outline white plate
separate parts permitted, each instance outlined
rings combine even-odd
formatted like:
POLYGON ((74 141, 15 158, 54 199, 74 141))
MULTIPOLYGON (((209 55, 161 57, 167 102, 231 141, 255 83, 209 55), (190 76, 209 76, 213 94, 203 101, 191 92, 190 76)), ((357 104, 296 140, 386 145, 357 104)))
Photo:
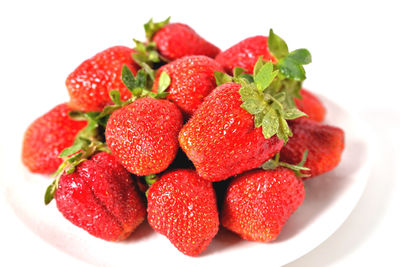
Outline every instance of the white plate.
MULTIPOLYGON (((172 246, 165 237, 154 232, 145 221, 128 240, 117 243, 108 242, 95 238, 70 223, 58 212, 54 201, 48 206, 43 205, 43 197, 46 187, 52 180, 42 176, 29 173, 21 164, 15 165, 20 159, 16 152, 6 157, 2 155, 10 164, 7 171, 1 177, 3 183, 6 187, 6 198, 18 217, 35 233, 50 244, 78 259, 97 265, 125 266, 133 263, 132 259, 140 259, 150 265, 163 265, 168 262, 173 262, 175 266, 182 266, 188 264, 202 266, 209 263, 213 266, 219 263, 234 266, 262 263, 269 266, 279 266, 290 262, 302 256, 317 246, 330 236, 345 220, 358 202, 366 184, 371 164, 371 157, 372 153, 368 143, 367 131, 361 121, 353 118, 343 109, 322 97, 328 111, 326 123, 339 126, 345 130, 346 146, 341 164, 336 169, 315 179, 310 179, 305 182, 306 196, 304 203, 288 221, 276 242, 266 244, 246 241, 225 230, 221 230, 204 253, 197 257, 189 257, 182 254, 172 246), (13 166, 18 168, 9 169, 13 166)), ((20 147, 18 138, 14 147, 20 147)))

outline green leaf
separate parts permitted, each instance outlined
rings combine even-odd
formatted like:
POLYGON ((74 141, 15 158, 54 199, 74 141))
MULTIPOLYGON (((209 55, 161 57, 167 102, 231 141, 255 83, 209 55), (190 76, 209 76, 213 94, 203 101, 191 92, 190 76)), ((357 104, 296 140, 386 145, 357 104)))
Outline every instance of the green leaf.
POLYGON ((240 67, 235 67, 233 70, 233 77, 241 77, 239 76, 245 72, 245 69, 240 67))
POLYGON ((288 47, 285 41, 275 34, 271 28, 270 30, 268 40, 268 48, 270 52, 275 58, 280 59, 285 57, 289 52, 288 47))
POLYGON ((266 113, 263 118, 262 123, 262 132, 265 138, 267 139, 271 137, 277 133, 278 132, 279 124, 279 120, 278 115, 274 109, 270 108, 266 113))
POLYGON ((144 176, 144 179, 147 185, 150 186, 155 183, 158 179, 158 176, 154 174, 152 174, 144 176))
MULTIPOLYGON (((139 65, 141 65, 143 63, 148 61, 148 58, 146 53, 144 52, 136 52, 138 53, 133 53, 132 56, 133 60, 139 65)), ((135 50, 138 50, 137 46, 136 48, 135 46, 135 50)))
POLYGON ((170 77, 166 72, 162 72, 160 76, 158 84, 158 88, 157 92, 159 93, 163 93, 169 86, 171 82, 171 78, 170 77))
POLYGON ((274 95, 273 97, 275 101, 275 103, 276 101, 278 105, 279 104, 280 109, 283 109, 282 102, 286 99, 286 95, 287 95, 285 91, 281 91, 283 92, 280 92, 274 95))
POLYGON ((148 54, 148 60, 152 62, 160 62, 159 53, 157 51, 153 50, 151 51, 149 51, 148 54))
POLYGON ((148 76, 145 70, 144 69, 140 69, 136 74, 136 81, 135 86, 137 87, 133 89, 133 90, 137 88, 146 88, 147 82, 147 78, 148 76))
POLYGON ((277 71, 273 71, 273 63, 271 62, 267 62, 262 66, 254 77, 254 81, 256 85, 258 90, 261 92, 269 86, 277 74, 277 71))
POLYGON ((135 51, 136 52, 132 53, 132 57, 137 64, 143 67, 143 64, 148 64, 152 65, 154 63, 158 63, 161 61, 161 57, 157 50, 157 47, 155 42, 147 42, 145 43, 135 39, 133 39, 136 45, 134 49, 135 51))
POLYGON ((257 114, 263 111, 265 107, 265 101, 264 103, 263 99, 255 98, 252 98, 248 99, 241 104, 241 107, 253 115, 257 114))
POLYGON ((279 92, 282 88, 282 81, 279 77, 279 75, 277 75, 277 78, 273 80, 269 86, 268 85, 268 89, 267 92, 272 95, 273 95, 279 92))
POLYGON ((217 86, 221 85, 225 83, 231 82, 233 81, 232 77, 227 74, 222 72, 214 71, 214 75, 216 82, 217 86))
POLYGON ((155 77, 155 70, 152 69, 151 66, 144 62, 143 62, 139 64, 142 68, 145 73, 149 76, 152 81, 154 81, 155 77))
POLYGON ((278 164, 277 163, 274 159, 271 159, 267 161, 261 165, 261 168, 265 170, 272 170, 276 168, 278 164))
POLYGON ((146 37, 148 40, 152 40, 151 39, 156 32, 169 23, 171 17, 169 17, 163 21, 159 22, 153 22, 153 21, 152 17, 144 26, 146 37))
POLYGON ((132 93, 132 95, 136 97, 140 97, 142 95, 143 91, 143 89, 141 88, 135 88, 131 91, 132 93))
POLYGON ((89 121, 92 120, 96 120, 98 115, 101 113, 97 112, 86 112, 85 115, 87 116, 87 120, 89 121))
POLYGON ((302 84, 300 81, 286 79, 282 81, 282 83, 284 87, 285 92, 287 92, 287 94, 300 99, 303 97, 300 94, 300 92, 302 84))
POLYGON ((81 152, 77 153, 67 159, 68 163, 73 163, 80 160, 83 154, 84 153, 81 152))
POLYGON ((162 93, 158 93, 154 96, 153 97, 157 99, 162 99, 166 98, 169 94, 169 92, 160 92, 162 93))
POLYGON ((253 75, 256 76, 259 72, 260 70, 263 66, 264 65, 263 56, 260 56, 257 61, 255 65, 254 66, 253 71, 253 75))
POLYGON ((90 120, 88 121, 88 125, 79 132, 77 136, 79 137, 83 137, 89 139, 94 134, 93 131, 96 131, 98 127, 98 124, 96 119, 92 120, 90 120))
POLYGON ((243 86, 239 89, 239 93, 241 96, 241 100, 244 101, 248 100, 249 99, 256 98, 260 96, 262 97, 262 96, 255 86, 247 85, 241 85, 243 86))
POLYGON ((296 80, 297 81, 301 81, 305 80, 306 76, 305 75, 305 71, 302 65, 293 60, 289 58, 285 57, 278 62, 278 68, 281 74, 290 79, 296 80))
POLYGON ((133 40, 135 43, 136 47, 135 48, 135 52, 136 50, 137 54, 142 55, 140 54, 145 54, 147 50, 147 45, 143 42, 136 39, 133 39, 133 40))
POLYGON ((68 114, 69 117, 74 120, 87 120, 87 116, 86 116, 85 112, 84 112, 73 110, 72 112, 71 110, 68 114))
POLYGON ((124 64, 122 70, 121 78, 125 86, 130 90, 134 89, 136 86, 136 79, 131 70, 124 64))
POLYGON ((47 188, 45 193, 44 200, 45 205, 47 205, 51 202, 54 197, 56 190, 56 180, 54 180, 47 188))
POLYGON ((293 61, 299 64, 303 65, 311 63, 312 60, 310 52, 306 49, 296 49, 288 54, 287 57, 288 58, 293 61))
MULTIPOLYGON (((122 106, 112 105, 107 105, 109 106, 105 106, 102 112, 97 116, 96 121, 100 123, 100 120, 107 117, 112 114, 115 110, 119 109, 122 106)), ((91 124, 92 128, 93 129, 91 130, 96 129, 94 128, 98 126, 94 124, 91 124)))
POLYGON ((61 158, 63 158, 71 155, 77 152, 82 149, 82 147, 87 143, 81 140, 82 139, 77 139, 78 141, 71 146, 64 149, 62 151, 59 155, 58 157, 61 158))
POLYGON ((238 83, 243 83, 243 79, 247 80, 249 83, 253 83, 254 82, 253 75, 252 75, 248 73, 243 73, 239 75, 239 79, 242 80, 238 83))
POLYGON ((298 118, 303 116, 307 116, 308 115, 296 108, 292 108, 290 109, 286 109, 284 112, 284 117, 286 120, 290 120, 298 118))
POLYGON ((254 115, 254 127, 256 128, 260 128, 258 127, 262 126, 262 122, 264 117, 266 113, 265 108, 263 111, 258 113, 254 115))
POLYGON ((279 139, 283 139, 286 144, 288 140, 292 135, 292 133, 288 125, 286 120, 281 116, 279 116, 278 119, 279 126, 278 128, 277 135, 279 139))
POLYGON ((119 106, 123 104, 122 103, 119 91, 117 90, 111 90, 109 93, 109 95, 114 104, 119 106))

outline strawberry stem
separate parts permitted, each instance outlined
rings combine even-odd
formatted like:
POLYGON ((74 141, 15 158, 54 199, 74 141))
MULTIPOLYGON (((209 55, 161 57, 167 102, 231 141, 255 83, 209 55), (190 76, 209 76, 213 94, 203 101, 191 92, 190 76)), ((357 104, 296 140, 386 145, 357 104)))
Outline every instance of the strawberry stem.
POLYGON ((263 164, 260 166, 265 170, 270 170, 274 169, 279 166, 284 167, 290 169, 295 173, 297 177, 307 177, 311 175, 302 173, 302 171, 309 171, 310 169, 306 167, 304 167, 304 165, 306 161, 308 153, 308 150, 305 150, 303 154, 302 159, 298 164, 291 164, 284 162, 279 161, 280 155, 280 153, 278 153, 271 159, 267 161, 263 164))
POLYGON ((148 188, 145 193, 146 197, 148 196, 148 192, 152 184, 153 184, 160 178, 155 174, 152 174, 144 176, 144 180, 148 187, 148 188))
POLYGON ((58 187, 59 180, 63 174, 69 174, 73 173, 78 165, 84 161, 88 159, 94 154, 100 151, 111 153, 109 149, 105 143, 95 140, 93 140, 86 148, 82 148, 82 151, 72 155, 68 155, 65 157, 63 157, 63 161, 60 165, 56 172, 52 175, 54 178, 53 182, 48 186, 45 193, 44 201, 47 206, 52 200, 58 187))
POLYGON ((143 42, 139 41, 140 40, 133 39, 136 45, 134 49, 136 51, 132 55, 132 57, 136 63, 144 69, 150 76, 153 81, 154 79, 154 71, 152 70, 155 66, 155 64, 164 64, 170 62, 166 58, 159 54, 156 43, 152 39, 153 35, 162 28, 170 22, 170 16, 166 20, 159 22, 155 22, 151 18, 144 26, 147 41, 143 42))

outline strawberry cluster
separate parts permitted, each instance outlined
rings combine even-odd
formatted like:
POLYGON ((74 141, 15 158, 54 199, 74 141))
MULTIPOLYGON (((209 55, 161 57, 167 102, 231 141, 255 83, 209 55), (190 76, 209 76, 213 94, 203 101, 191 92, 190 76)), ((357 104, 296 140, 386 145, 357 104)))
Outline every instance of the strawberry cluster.
POLYGON ((32 123, 26 131, 23 142, 22 161, 31 172, 54 175, 54 180, 44 193, 46 205, 54 198, 58 209, 66 219, 95 236, 110 241, 124 240, 146 219, 153 229, 168 238, 177 249, 186 255, 195 256, 205 250, 217 233, 221 225, 247 240, 269 242, 276 239, 285 223, 303 202, 305 195, 303 179, 315 177, 331 170, 339 164, 344 147, 344 132, 339 128, 323 124, 326 110, 316 95, 301 87, 306 76, 303 66, 311 62, 311 56, 307 49, 289 50, 286 42, 271 30, 268 36, 257 36, 248 38, 223 51, 200 36, 189 26, 179 23, 170 23, 168 19, 161 22, 149 21, 145 26, 147 40, 143 42, 135 40, 135 48, 119 46, 109 48, 84 61, 67 77, 66 84, 70 97, 69 102, 58 105, 32 123))

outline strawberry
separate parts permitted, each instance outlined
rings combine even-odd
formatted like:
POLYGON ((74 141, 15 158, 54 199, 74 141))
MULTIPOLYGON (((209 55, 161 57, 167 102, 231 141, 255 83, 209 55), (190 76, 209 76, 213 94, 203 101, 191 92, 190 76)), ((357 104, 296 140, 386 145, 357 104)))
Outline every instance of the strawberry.
POLYGON ((166 169, 174 159, 178 150, 178 133, 182 126, 182 115, 176 105, 166 100, 156 99, 149 97, 136 99, 138 100, 117 110, 112 113, 107 123, 105 133, 107 143, 111 151, 120 163, 130 172, 139 176, 158 173, 166 169))
POLYGON ((266 170, 258 169, 249 171, 234 177, 227 190, 221 214, 221 224, 228 229, 240 235, 243 239, 255 241, 268 242, 275 240, 278 236, 287 220, 297 209, 303 202, 305 195, 304 187, 302 181, 298 178, 292 170, 283 167, 279 167, 273 170, 266 170))
POLYGON ((179 138, 180 146, 195 166, 198 173, 202 178, 212 181, 219 181, 244 171, 258 167, 267 160, 276 154, 282 147, 283 141, 275 136, 267 139, 264 136, 261 128, 254 128, 254 116, 241 107, 242 101, 239 92, 241 85, 237 83, 226 83, 217 87, 203 102, 193 116, 184 126, 179 134, 179 138))
POLYGON ((275 61, 275 59, 270 53, 268 49, 268 37, 264 36, 255 36, 247 38, 236 44, 224 51, 220 53, 216 56, 215 60, 221 64, 227 73, 232 74, 235 67, 239 67, 244 68, 246 72, 251 73, 259 57, 262 56, 265 61, 275 61))
POLYGON ((216 81, 219 86, 208 95, 179 133, 179 141, 182 149, 193 163, 198 173, 202 178, 212 181, 220 181, 229 177, 260 166, 275 155, 292 134, 288 125, 287 121, 306 115, 295 107, 294 97, 298 97, 298 92, 301 87, 301 81, 305 79, 305 72, 303 66, 311 62, 311 56, 307 49, 298 49, 289 53, 286 43, 270 30, 269 47, 273 48, 271 51, 278 60, 276 64, 270 61, 264 61, 260 55, 254 66, 252 75, 248 74, 245 69, 237 67, 233 70, 234 78, 222 72, 215 72, 216 81))
POLYGON ((175 103, 183 112, 187 117, 191 116, 203 100, 216 86, 216 82, 214 76, 214 71, 223 71, 222 67, 214 60, 205 56, 185 56, 161 67, 158 71, 153 87, 153 92, 157 92, 158 85, 160 75, 165 72, 170 76, 171 82, 167 91, 169 92, 167 99, 175 103))
POLYGON ((132 57, 133 49, 122 46, 115 46, 105 50, 86 60, 77 67, 67 78, 65 83, 70 96, 70 101, 69 105, 74 109, 85 112, 92 111, 101 111, 106 105, 111 103, 109 92, 112 90, 119 90, 122 100, 127 100, 131 95, 130 91, 126 88, 121 80, 121 71, 124 64, 128 66, 134 74, 139 67, 134 62, 132 57))
POLYGON ((307 118, 318 122, 322 122, 325 118, 326 110, 324 106, 320 100, 319 101, 318 97, 309 91, 304 88, 300 90, 301 99, 296 98, 295 103, 299 110, 300 110, 308 115, 308 117, 307 118))
POLYGON ((311 170, 303 172, 310 175, 309 178, 316 176, 331 170, 337 166, 341 159, 341 155, 344 149, 344 133, 342 129, 332 126, 324 125, 314 121, 303 118, 299 118, 291 122, 290 127, 293 133, 293 135, 286 145, 283 148, 280 153, 280 160, 292 164, 300 161, 304 152, 308 149, 308 155, 304 166, 311 170))
POLYGON ((172 61, 185 56, 200 55, 206 56, 213 58, 220 52, 219 48, 207 41, 195 32, 192 28, 185 24, 179 23, 169 23, 170 18, 160 22, 155 22, 151 19, 144 25, 147 41, 143 42, 134 39, 136 45, 135 49, 137 52, 134 56, 135 61, 144 68, 150 67, 157 68, 154 64, 158 65, 167 62, 172 61))
POLYGON ((151 185, 147 195, 148 205, 147 209, 148 215, 148 221, 152 228, 158 232, 166 236, 177 249, 183 253, 190 256, 195 256, 205 250, 218 231, 219 222, 216 201, 216 197, 211 182, 201 179, 194 170, 179 169, 165 173, 158 181, 151 185))
POLYGON ((150 40, 154 41, 161 56, 171 61, 185 56, 194 55, 204 55, 213 58, 220 52, 219 48, 207 41, 195 32, 192 28, 185 24, 179 23, 168 23, 158 29, 152 28, 151 24, 155 24, 150 20, 147 27, 148 31, 146 33, 150 40))
POLYGON ((78 165, 73 173, 67 174, 63 174, 60 178, 55 196, 58 210, 62 213, 64 217, 77 226, 85 230, 96 237, 109 241, 117 241, 125 239, 144 221, 146 215, 145 206, 142 199, 137 191, 130 174, 117 162, 113 156, 104 152, 95 155, 78 165))
POLYGON ((27 129, 24 136, 22 151, 22 162, 31 172, 45 174, 49 174, 56 171, 58 166, 62 163, 62 159, 57 157, 63 149, 72 145, 75 137, 80 130, 85 127, 87 123, 84 121, 77 121, 70 118, 68 114, 71 110, 66 103, 58 105, 34 121, 27 129))

